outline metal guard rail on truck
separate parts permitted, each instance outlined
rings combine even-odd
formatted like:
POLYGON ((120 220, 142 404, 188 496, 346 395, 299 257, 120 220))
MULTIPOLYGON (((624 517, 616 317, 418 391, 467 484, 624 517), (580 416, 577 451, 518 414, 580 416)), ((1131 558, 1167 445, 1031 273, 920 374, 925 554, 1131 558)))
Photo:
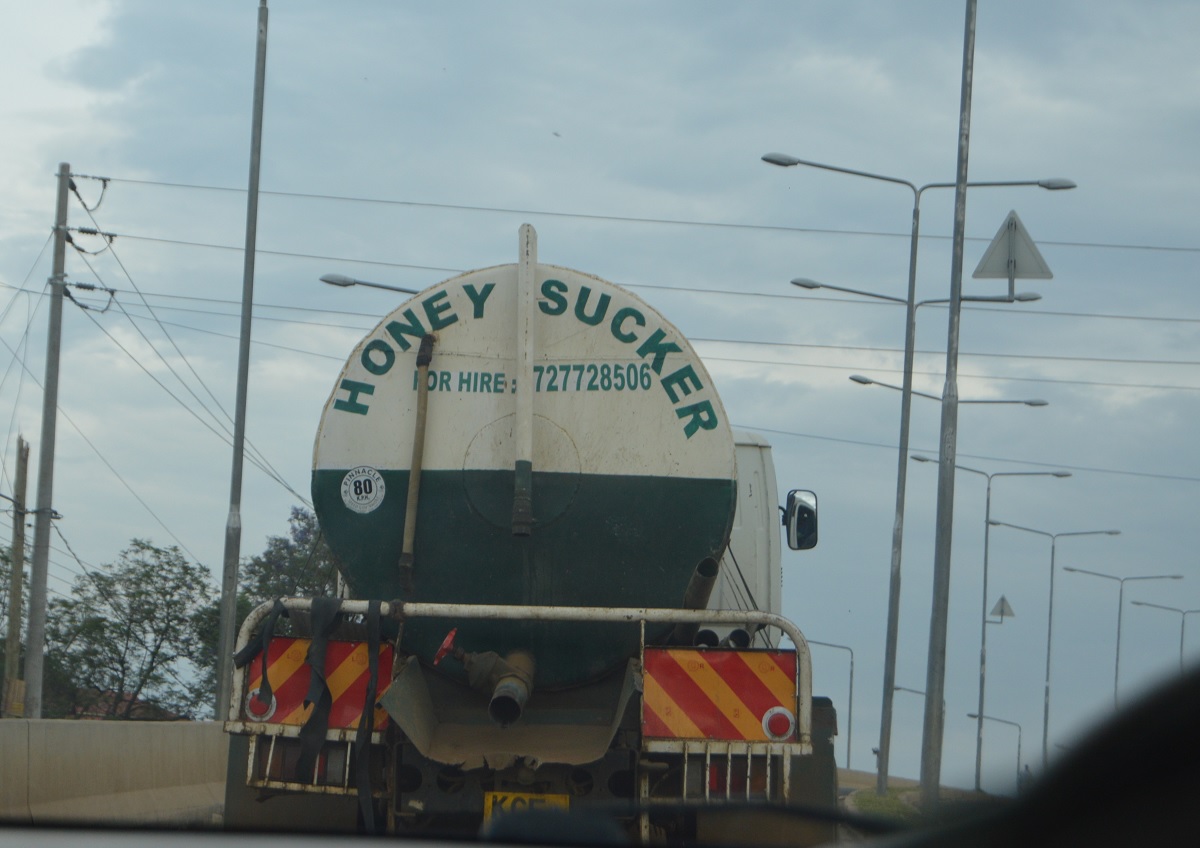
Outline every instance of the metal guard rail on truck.
MULTIPOLYGON (((410 618, 450 618, 494 620, 554 621, 637 623, 642 627, 641 647, 645 649, 644 627, 647 622, 728 625, 756 625, 779 628, 795 645, 796 678, 795 701, 799 744, 807 749, 811 744, 812 716, 811 687, 811 659, 807 641, 797 626, 782 615, 758 611, 694 610, 662 608, 578 607, 521 605, 489 605, 394 601, 380 603, 380 615, 402 622, 410 618)), ((235 669, 226 726, 228 733, 259 733, 270 732, 263 723, 241 721, 241 704, 248 666, 235 669)), ((239 649, 248 643, 256 630, 273 608, 275 602, 266 602, 248 614, 239 632, 237 643, 239 649)), ((342 600, 339 614, 351 616, 367 614, 370 602, 363 600, 342 600)), ((311 598, 285 598, 279 600, 286 610, 310 610, 311 598)), ((341 741, 338 732, 330 731, 330 739, 341 741)), ((374 733, 371 741, 380 743, 382 734, 374 733)))

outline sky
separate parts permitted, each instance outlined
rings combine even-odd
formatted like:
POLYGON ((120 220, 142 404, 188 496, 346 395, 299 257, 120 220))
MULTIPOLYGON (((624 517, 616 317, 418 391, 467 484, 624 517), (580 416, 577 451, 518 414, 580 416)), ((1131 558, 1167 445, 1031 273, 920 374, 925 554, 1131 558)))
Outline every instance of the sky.
MULTIPOLYGON (((788 285, 797 276, 904 299, 914 196, 901 184, 805 167, 777 168, 760 160, 768 151, 923 185, 955 181, 965 3, 767 2, 446 3, 280 0, 270 7, 247 431, 257 463, 245 466, 242 555, 259 553, 307 493, 319 413, 351 348, 403 295, 318 283, 327 272, 420 289, 467 270, 515 261, 519 225, 537 227, 540 258, 630 287, 690 337, 716 381, 732 423, 771 439, 780 489, 809 488, 820 496, 820 545, 785 555, 784 611, 811 639, 853 649, 853 704, 848 651, 814 647, 814 686, 840 708, 839 760, 874 770, 898 456, 900 393, 849 381, 851 373, 900 384, 905 312, 894 303, 788 285)), ((1050 760, 1112 713, 1120 626, 1119 702, 1178 672, 1181 621, 1187 662, 1200 657, 1200 631, 1191 617, 1130 602, 1200 609, 1194 514, 1200 482, 1195 422, 1200 414, 1200 167, 1200 8, 1189 2, 979 2, 968 173, 972 181, 1074 180, 1075 191, 996 186, 967 192, 963 294, 1002 295, 1007 282, 970 276, 1007 214, 1016 211, 1054 278, 1018 281, 1038 302, 964 307, 960 331, 958 465, 954 511, 943 782, 973 785, 982 612, 1004 595, 1016 616, 988 629, 983 788, 1011 792, 1018 764, 1041 771, 1047 630, 1052 616, 1050 760), (1050 537, 994 525, 988 537, 989 597, 982 597, 987 473, 1070 471, 1071 476, 992 477, 990 518, 1049 534, 1122 531, 1057 539, 1054 608, 1050 610, 1050 537), (1070 566, 1121 578, 1181 574, 1182 580, 1111 581, 1062 569, 1070 566), (1043 407, 969 401, 1045 399, 1043 407)), ((80 197, 70 200, 68 226, 114 233, 112 241, 77 231, 65 266, 72 288, 64 313, 50 597, 66 593, 80 569, 114 561, 132 537, 175 545, 219 574, 227 512, 258 2, 48 1, 8 9, 0 101, 0 392, 2 494, 12 494, 18 432, 31 441, 37 469, 57 166, 68 161, 80 197)), ((937 467, 909 462, 896 684, 924 691, 930 617, 937 467)), ((948 298, 952 270, 953 190, 922 194, 917 298, 948 298)), ((940 398, 946 369, 947 309, 932 304, 918 310, 914 387, 940 398)), ((892 772, 918 775, 923 699, 900 690, 895 695, 892 772)), ((917 396, 912 409, 911 452, 937 457, 940 404, 917 396)))

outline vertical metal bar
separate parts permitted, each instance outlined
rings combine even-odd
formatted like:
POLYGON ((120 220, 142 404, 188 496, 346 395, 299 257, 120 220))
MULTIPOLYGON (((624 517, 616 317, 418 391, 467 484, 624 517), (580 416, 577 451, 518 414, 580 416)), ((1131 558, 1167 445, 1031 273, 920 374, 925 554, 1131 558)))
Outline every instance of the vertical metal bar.
POLYGON ((1056 544, 1058 534, 1049 534, 1051 539, 1050 573, 1047 630, 1047 642, 1044 688, 1043 716, 1042 753, 1042 767, 1044 772, 1048 765, 1048 725, 1050 694, 1051 648, 1053 603, 1054 597, 1056 544))
POLYGON ((401 553, 398 562, 401 586, 407 593, 411 592, 414 563, 414 546, 424 454, 429 392, 428 376, 435 336, 427 333, 421 340, 416 360, 418 387, 417 406, 411 455, 401 553))
POLYGON ((683 744, 682 783, 681 790, 681 799, 686 800, 687 796, 688 786, 689 742, 685 740, 683 744))
POLYGON ((957 373, 963 261, 974 48, 977 0, 967 0, 961 90, 959 131, 945 384, 943 393, 939 453, 939 469, 933 587, 927 669, 927 678, 920 777, 922 808, 927 814, 934 812, 939 800, 942 751, 945 715, 943 705, 950 576, 958 407, 957 373))
POLYGON ((704 793, 705 802, 711 800, 712 766, 711 763, 711 740, 706 740, 705 745, 705 764, 703 777, 704 793))
POLYGON ((977 727, 974 787, 976 792, 981 792, 981 770, 983 739, 983 726, 985 711, 986 643, 988 616, 988 584, 989 562, 990 517, 993 475, 988 473, 985 506, 984 547, 983 566, 979 685, 977 715, 977 727))
POLYGON ((916 277, 919 235, 921 190, 914 188, 906 309, 906 322, 901 401, 901 413, 893 537, 890 570, 880 733, 876 788, 877 794, 883 795, 887 793, 894 692, 898 647, 898 622, 900 611, 901 570, 906 491, 906 482, 909 448, 912 389, 915 354, 916 308, 916 277))
POLYGON ((1118 609, 1114 676, 1114 710, 1118 709, 1118 691, 1121 637, 1123 612, 1123 592, 1125 579, 1120 579, 1119 584, 1118 609))
POLYGON ((533 520, 532 509, 533 408, 534 404, 533 361, 536 343, 534 333, 534 313, 536 293, 537 236, 533 226, 524 223, 519 230, 519 247, 517 309, 517 365, 518 381, 515 399, 516 407, 514 429, 515 455, 512 530, 514 536, 531 536, 533 520))
POLYGON ((649 813, 645 802, 649 800, 649 775, 647 771, 642 769, 638 777, 639 795, 642 802, 641 811, 638 816, 638 821, 640 840, 640 844, 648 845, 650 841, 649 813))
POLYGON ((725 786, 725 799, 730 800, 732 791, 731 787, 732 783, 732 742, 726 740, 725 786))
POLYGON ((24 696, 20 683, 20 625, 23 615, 22 611, 24 580, 26 503, 29 450, 29 444, 19 434, 17 446, 17 468, 13 496, 13 515, 8 616, 6 635, 5 666, 3 697, 3 718, 23 716, 24 696))
POLYGON ((770 801, 772 797, 771 772, 771 767, 774 756, 773 748, 769 746, 767 750, 767 754, 765 768, 765 780, 764 787, 765 800, 770 801))
POLYGON ((232 652, 236 627, 236 600, 241 534, 241 501, 254 281, 263 106, 265 83, 268 13, 266 0, 260 0, 257 25, 257 38, 250 164, 249 169, 239 348, 231 471, 230 504, 226 526, 219 624, 215 712, 218 716, 228 699, 231 684, 232 652))
POLYGON ((53 512, 52 507, 54 462, 62 319, 62 303, 65 280, 65 256, 68 194, 70 182, 70 167, 68 163, 59 163, 52 275, 49 282, 51 294, 39 457, 37 504, 35 512, 35 535, 30 585, 30 603, 26 649, 26 670, 25 718, 41 719, 42 705, 49 546, 53 512))

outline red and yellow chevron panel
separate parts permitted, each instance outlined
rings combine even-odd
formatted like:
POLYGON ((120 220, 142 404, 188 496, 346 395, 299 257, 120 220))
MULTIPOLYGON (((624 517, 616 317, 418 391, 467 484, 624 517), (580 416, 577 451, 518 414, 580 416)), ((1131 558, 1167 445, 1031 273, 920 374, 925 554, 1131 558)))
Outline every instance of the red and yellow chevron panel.
MULTIPOLYGON (((255 697, 262 683, 261 657, 254 660, 248 669, 249 682, 243 712, 246 720, 288 725, 302 725, 311 714, 312 706, 305 707, 303 701, 309 687, 311 671, 305 660, 311 640, 298 638, 278 637, 271 640, 268 649, 268 678, 271 684, 273 703, 265 705, 255 697)), ((369 675, 367 642, 330 641, 326 644, 326 679, 332 698, 328 729, 354 729, 358 727, 364 705, 369 675)), ((381 645, 379 656, 377 697, 381 697, 390 683, 393 659, 392 646, 381 645)), ((386 726, 388 718, 384 709, 376 707, 373 727, 378 731, 386 726)))
POLYGON ((763 741, 789 741, 795 738, 795 653, 788 651, 757 651, 718 649, 647 649, 644 655, 643 734, 648 737, 666 738, 763 741))

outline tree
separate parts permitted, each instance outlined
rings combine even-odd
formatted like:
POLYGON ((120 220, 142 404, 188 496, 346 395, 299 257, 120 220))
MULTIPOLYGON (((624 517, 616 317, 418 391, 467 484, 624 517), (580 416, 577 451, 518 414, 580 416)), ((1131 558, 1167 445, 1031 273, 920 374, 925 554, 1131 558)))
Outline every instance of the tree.
POLYGON ((76 577, 69 598, 55 599, 50 606, 47 627, 47 694, 43 711, 49 717, 161 718, 193 716, 204 707, 205 685, 200 672, 196 630, 202 611, 212 603, 214 594, 210 572, 204 566, 189 562, 177 547, 159 548, 144 540, 134 539, 115 562, 76 577))
POLYGON ((290 512, 288 536, 273 536, 268 538, 266 550, 261 554, 244 561, 241 568, 241 587, 255 605, 284 596, 311 597, 336 594, 336 569, 335 560, 322 535, 315 515, 311 511, 295 505, 290 512))

